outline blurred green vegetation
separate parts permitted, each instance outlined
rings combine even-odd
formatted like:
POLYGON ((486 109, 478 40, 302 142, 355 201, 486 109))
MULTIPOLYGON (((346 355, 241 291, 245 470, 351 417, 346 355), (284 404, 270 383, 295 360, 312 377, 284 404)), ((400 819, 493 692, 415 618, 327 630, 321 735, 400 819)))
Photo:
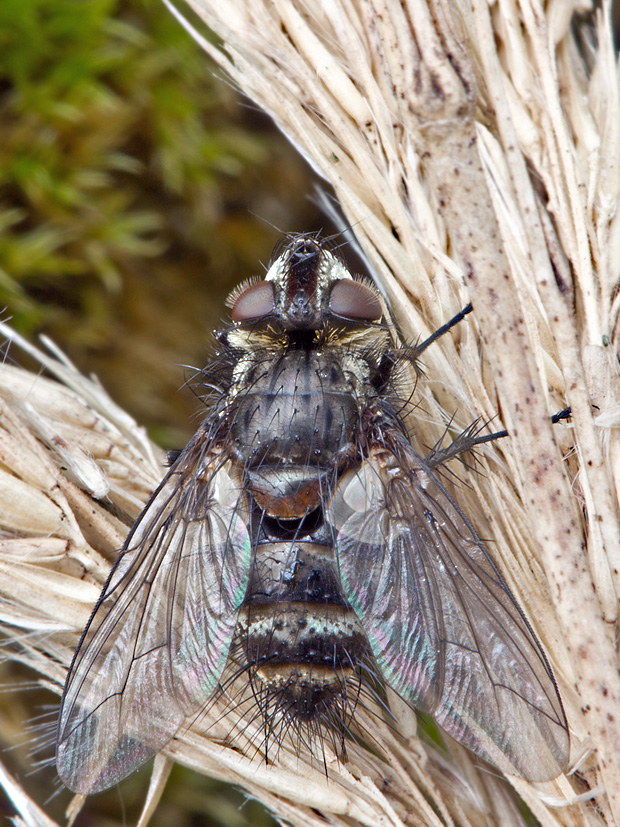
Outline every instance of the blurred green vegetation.
MULTIPOLYGON (((308 170, 270 122, 215 74, 206 57, 159 1, 141 0, 1 0, 0 15, 0 305, 18 329, 30 337, 41 331, 51 335, 85 371, 95 371, 117 400, 148 425, 163 428, 183 425, 196 407, 189 394, 175 394, 185 378, 179 364, 203 365, 209 329, 220 322, 224 297, 236 282, 258 271, 279 234, 266 223, 279 224, 284 231, 310 229, 316 213, 303 196, 311 187, 308 170)), ((169 444, 184 440, 189 430, 162 436, 169 444)))
MULTIPOLYGON (((18 330, 33 340, 39 332, 51 336, 85 373, 96 372, 115 400, 136 416, 166 447, 181 447, 195 426, 200 405, 190 392, 177 392, 189 374, 178 365, 204 365, 210 330, 221 322, 224 296, 240 280, 260 271, 281 232, 317 228, 316 209, 304 198, 313 185, 306 166, 266 118, 224 82, 203 53, 157 0, 0 0, 0 307, 18 330)), ((195 825, 237 827, 274 824, 261 807, 225 786, 176 767, 152 827, 195 825)), ((148 784, 148 771, 129 778, 119 789, 89 799, 76 825, 100 827, 135 823, 148 784)), ((20 726, 50 700, 49 693, 18 691, 4 694, 0 710, 0 739, 8 746, 27 739, 20 726)), ((53 767, 26 777, 32 761, 20 747, 5 759, 35 799, 62 823, 68 793, 47 801, 54 789, 53 767)), ((24 678, 13 664, 3 665, 8 685, 24 678)), ((0 797, 0 811, 9 816, 13 809, 0 797)))

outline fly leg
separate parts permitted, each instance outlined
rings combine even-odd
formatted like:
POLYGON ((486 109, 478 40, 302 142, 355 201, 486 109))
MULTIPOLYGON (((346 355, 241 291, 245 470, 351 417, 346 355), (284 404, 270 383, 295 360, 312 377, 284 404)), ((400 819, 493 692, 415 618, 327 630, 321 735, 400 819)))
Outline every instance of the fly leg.
MULTIPOLYGON (((442 436, 429 452, 425 459, 427 466, 433 469, 440 466, 454 458, 463 454, 470 453, 479 445, 507 437, 509 435, 507 430, 498 431, 488 434, 481 434, 488 423, 480 425, 480 420, 478 419, 453 439, 449 446, 442 447, 445 438, 449 431, 449 424, 442 436)), ((569 418, 572 410, 568 407, 558 412, 551 417, 552 424, 556 424, 561 421, 569 418)))

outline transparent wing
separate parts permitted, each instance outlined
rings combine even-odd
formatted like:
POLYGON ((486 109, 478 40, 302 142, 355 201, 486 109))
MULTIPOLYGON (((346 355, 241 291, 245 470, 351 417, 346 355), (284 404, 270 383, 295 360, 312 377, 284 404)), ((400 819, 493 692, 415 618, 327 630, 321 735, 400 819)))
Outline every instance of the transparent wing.
POLYGON ((103 591, 76 652, 62 697, 57 742, 57 769, 64 783, 75 792, 92 793, 113 785, 144 763, 169 741, 187 717, 199 712, 216 688, 226 662, 240 606, 244 598, 248 582, 251 554, 242 496, 230 477, 220 452, 204 430, 199 432, 184 450, 137 521, 103 591))
POLYGON ((431 715, 450 736, 502 770, 532 780, 548 780, 560 774, 568 759, 569 740, 565 716, 550 667, 532 630, 478 536, 436 478, 401 435, 390 432, 384 435, 390 450, 376 450, 358 472, 343 479, 332 500, 330 520, 337 531, 336 552, 343 589, 365 631, 377 663, 387 683, 408 702, 431 715))

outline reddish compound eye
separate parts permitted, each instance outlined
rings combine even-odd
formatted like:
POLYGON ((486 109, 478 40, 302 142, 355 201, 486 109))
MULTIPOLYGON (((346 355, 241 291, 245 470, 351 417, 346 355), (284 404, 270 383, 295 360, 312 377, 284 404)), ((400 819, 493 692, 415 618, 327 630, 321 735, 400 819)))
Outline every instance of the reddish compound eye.
POLYGON ((240 294, 234 302, 231 312, 231 319, 236 322, 241 322, 259 318, 268 315, 274 311, 274 294, 273 283, 266 281, 261 281, 249 287, 240 294))
POLYGON ((379 320, 382 315, 381 303, 375 292, 365 284, 349 279, 342 279, 335 284, 331 293, 329 305, 331 311, 335 314, 346 318, 361 319, 371 321, 379 320))

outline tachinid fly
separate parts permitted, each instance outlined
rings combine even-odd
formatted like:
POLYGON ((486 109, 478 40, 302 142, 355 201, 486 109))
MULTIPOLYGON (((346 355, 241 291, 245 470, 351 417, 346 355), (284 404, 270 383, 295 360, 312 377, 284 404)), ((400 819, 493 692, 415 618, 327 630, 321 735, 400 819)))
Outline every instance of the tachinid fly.
POLYGON ((251 714, 264 720, 263 749, 292 729, 311 746, 327 735, 337 747, 354 718, 357 699, 388 686, 412 706, 427 713, 452 737, 502 770, 538 781, 559 775, 568 759, 568 728, 553 676, 537 639, 479 538, 437 477, 438 455, 418 456, 401 419, 403 364, 414 364, 421 349, 396 344, 374 287, 352 276, 327 243, 316 236, 298 236, 277 249, 265 279, 239 287, 230 298, 232 323, 217 334, 217 356, 204 375, 210 402, 209 415, 173 465, 134 526, 80 642, 64 689, 58 726, 57 767, 63 782, 75 792, 92 793, 112 786, 148 760, 234 680, 251 687, 251 714))

